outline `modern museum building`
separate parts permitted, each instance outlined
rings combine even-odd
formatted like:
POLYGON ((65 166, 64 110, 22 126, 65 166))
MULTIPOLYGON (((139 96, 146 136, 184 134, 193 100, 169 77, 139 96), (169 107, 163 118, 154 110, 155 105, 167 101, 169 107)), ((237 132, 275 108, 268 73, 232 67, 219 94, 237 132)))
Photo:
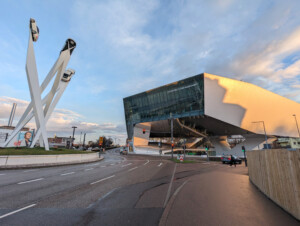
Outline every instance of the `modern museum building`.
POLYGON ((143 146, 147 146, 150 139, 171 137, 171 121, 173 121, 173 134, 174 138, 198 139, 210 144, 217 154, 225 153, 230 154, 240 152, 243 145, 249 150, 266 147, 266 142, 268 145, 279 137, 299 137, 295 120, 297 115, 300 115, 300 104, 255 85, 250 83, 206 73, 197 75, 137 94, 123 99, 128 139, 134 147, 143 146), (242 137, 241 141, 237 144, 233 146, 228 143, 229 138, 242 137))

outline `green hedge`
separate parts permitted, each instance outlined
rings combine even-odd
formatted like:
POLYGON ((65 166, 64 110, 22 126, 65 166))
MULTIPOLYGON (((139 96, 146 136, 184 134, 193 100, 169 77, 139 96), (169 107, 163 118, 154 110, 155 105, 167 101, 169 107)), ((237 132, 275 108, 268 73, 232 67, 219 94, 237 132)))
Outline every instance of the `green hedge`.
POLYGON ((0 155, 49 155, 68 154, 87 154, 91 152, 89 152, 76 150, 59 148, 51 148, 50 151, 45 151, 45 149, 43 148, 29 148, 22 147, 18 148, 0 148, 0 155))

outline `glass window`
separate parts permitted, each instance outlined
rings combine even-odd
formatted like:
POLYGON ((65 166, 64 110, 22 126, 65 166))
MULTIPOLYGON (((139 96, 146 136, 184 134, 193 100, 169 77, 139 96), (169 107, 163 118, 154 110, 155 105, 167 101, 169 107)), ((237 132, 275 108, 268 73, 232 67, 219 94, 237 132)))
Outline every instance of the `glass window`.
POLYGON ((204 108, 204 96, 203 89, 204 85, 203 74, 201 74, 178 82, 161 87, 153 91, 144 92, 124 99, 124 106, 126 123, 127 127, 128 137, 130 140, 133 132, 133 125, 142 122, 147 122, 151 121, 168 119, 171 111, 176 117, 183 117, 203 114, 204 108))

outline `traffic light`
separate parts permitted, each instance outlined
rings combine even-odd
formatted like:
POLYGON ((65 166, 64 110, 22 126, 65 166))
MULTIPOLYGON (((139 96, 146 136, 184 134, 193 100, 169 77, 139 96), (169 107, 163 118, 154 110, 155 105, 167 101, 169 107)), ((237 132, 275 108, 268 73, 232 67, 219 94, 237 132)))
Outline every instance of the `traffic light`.
POLYGON ((246 150, 244 146, 242 146, 242 151, 245 152, 246 150))
POLYGON ((143 133, 144 135, 146 131, 144 130, 146 129, 143 129, 143 133))
POLYGON ((209 149, 208 145, 205 145, 205 151, 208 151, 209 149))

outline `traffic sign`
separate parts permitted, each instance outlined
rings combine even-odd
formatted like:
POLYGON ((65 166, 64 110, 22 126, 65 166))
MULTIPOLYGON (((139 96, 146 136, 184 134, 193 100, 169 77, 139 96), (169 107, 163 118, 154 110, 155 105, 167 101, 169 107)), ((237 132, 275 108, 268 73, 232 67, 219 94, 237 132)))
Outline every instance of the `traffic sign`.
POLYGON ((103 142, 104 137, 103 139, 103 137, 99 137, 99 146, 102 146, 103 142))
POLYGON ((183 162, 184 158, 184 156, 182 155, 180 155, 180 162, 183 162))

